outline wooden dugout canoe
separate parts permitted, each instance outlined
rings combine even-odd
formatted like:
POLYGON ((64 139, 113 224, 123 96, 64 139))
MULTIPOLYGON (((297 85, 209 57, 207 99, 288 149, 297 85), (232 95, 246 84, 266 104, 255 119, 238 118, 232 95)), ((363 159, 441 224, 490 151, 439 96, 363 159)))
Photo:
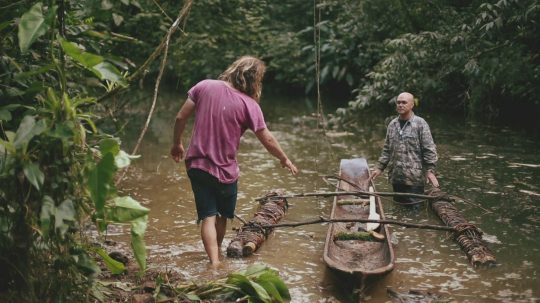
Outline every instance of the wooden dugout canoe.
MULTIPOLYGON (((352 233, 366 229, 366 223, 331 223, 328 229, 324 250, 324 261, 330 268, 342 273, 351 274, 360 279, 359 283, 361 288, 365 287, 364 282, 370 276, 382 275, 389 272, 394 268, 395 258, 394 252, 391 242, 391 234, 387 225, 380 225, 376 231, 386 237, 383 241, 343 240, 335 240, 336 234, 352 233)), ((337 185, 337 190, 348 191, 360 190, 368 191, 368 187, 374 185, 370 180, 370 174, 367 162, 364 158, 341 159, 339 177, 351 183, 340 180, 337 185)), ((367 219, 369 215, 369 198, 362 198, 354 196, 335 196, 330 219, 367 219)), ((384 221, 385 217, 380 199, 376 197, 375 201, 377 213, 380 214, 380 219, 384 221)))

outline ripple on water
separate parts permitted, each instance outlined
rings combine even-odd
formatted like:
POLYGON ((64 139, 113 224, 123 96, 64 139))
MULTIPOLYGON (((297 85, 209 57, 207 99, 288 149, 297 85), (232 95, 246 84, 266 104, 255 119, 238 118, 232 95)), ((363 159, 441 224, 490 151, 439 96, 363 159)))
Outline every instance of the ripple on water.
POLYGON ((484 232, 482 236, 482 239, 487 242, 489 243, 496 244, 502 244, 502 242, 498 240, 497 236, 495 235, 491 235, 484 232))
POLYGON ((439 285, 441 291, 449 293, 453 291, 465 289, 464 285, 459 280, 451 279, 453 280, 448 280, 445 282, 439 285))
POLYGON ((310 294, 305 288, 301 287, 291 287, 289 290, 291 297, 291 303, 295 303, 314 302, 315 300, 314 295, 310 294))

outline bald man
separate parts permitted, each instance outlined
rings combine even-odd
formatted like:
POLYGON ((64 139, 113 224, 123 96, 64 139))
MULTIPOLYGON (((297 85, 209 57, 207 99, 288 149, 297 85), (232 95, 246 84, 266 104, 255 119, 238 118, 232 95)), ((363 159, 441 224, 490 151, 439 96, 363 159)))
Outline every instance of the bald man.
MULTIPOLYGON (((372 173, 372 180, 379 176, 388 166, 388 177, 393 187, 394 192, 400 192, 420 194, 424 194, 424 187, 426 183, 430 183, 435 187, 439 186, 435 173, 436 163, 438 159, 436 150, 436 146, 432 137, 429 126, 423 118, 416 116, 412 110, 414 106, 414 96, 410 93, 404 92, 399 94, 396 100, 396 110, 399 115, 388 124, 384 147, 375 169, 372 173)), ((407 197, 395 197, 394 200, 398 203, 408 205, 418 205, 423 200, 407 197)))

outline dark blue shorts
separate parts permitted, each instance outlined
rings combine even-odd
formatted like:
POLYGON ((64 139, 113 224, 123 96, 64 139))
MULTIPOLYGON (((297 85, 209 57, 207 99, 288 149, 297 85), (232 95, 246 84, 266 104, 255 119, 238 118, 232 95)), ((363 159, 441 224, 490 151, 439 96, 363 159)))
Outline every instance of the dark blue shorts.
POLYGON ((235 209, 237 197, 237 181, 230 184, 220 183, 218 179, 212 175, 202 170, 194 168, 190 168, 187 172, 190 179, 193 192, 196 204, 198 219, 198 223, 205 218, 216 215, 227 218, 234 218, 235 209))
MULTIPOLYGON (((414 186, 402 184, 400 184, 394 183, 396 184, 392 184, 394 192, 410 193, 415 194, 424 194, 424 186, 414 186)), ((394 201, 399 204, 406 205, 418 205, 423 202, 424 202, 424 199, 412 197, 402 197, 394 196, 394 201)))

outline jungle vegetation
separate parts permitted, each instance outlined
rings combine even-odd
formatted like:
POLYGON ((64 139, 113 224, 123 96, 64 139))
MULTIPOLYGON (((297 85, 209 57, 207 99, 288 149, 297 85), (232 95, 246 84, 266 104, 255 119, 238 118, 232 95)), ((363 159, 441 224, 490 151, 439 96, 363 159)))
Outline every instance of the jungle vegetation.
POLYGON ((12 291, 10 299, 29 302, 48 297, 50 301, 84 301, 92 296, 94 281, 99 272, 95 259, 100 256, 112 272, 122 272, 124 268, 86 238, 89 222, 103 233, 108 224, 121 223, 131 224, 132 247, 141 271, 145 270, 144 234, 148 210, 133 199, 119 194, 115 185, 118 171, 128 166, 133 157, 122 150, 121 142, 110 122, 136 100, 122 99, 122 93, 138 89, 146 83, 152 83, 160 70, 158 57, 163 55, 164 38, 172 27, 179 28, 169 39, 168 59, 163 66, 165 80, 185 89, 204 78, 214 78, 235 58, 248 53, 263 58, 269 67, 265 82, 287 93, 315 94, 317 80, 326 93, 344 95, 349 102, 335 113, 334 121, 341 122, 353 119, 365 109, 385 106, 400 91, 407 90, 419 97, 421 106, 488 120, 517 118, 525 122, 540 113, 540 27, 540 4, 533 0, 478 1, 474 0, 349 0, 279 1, 221 0, 179 1, 149 0, 13 0, 0 2, 0 270, 0 292, 12 291), (183 8, 187 10, 183 18, 177 17, 183 8))

